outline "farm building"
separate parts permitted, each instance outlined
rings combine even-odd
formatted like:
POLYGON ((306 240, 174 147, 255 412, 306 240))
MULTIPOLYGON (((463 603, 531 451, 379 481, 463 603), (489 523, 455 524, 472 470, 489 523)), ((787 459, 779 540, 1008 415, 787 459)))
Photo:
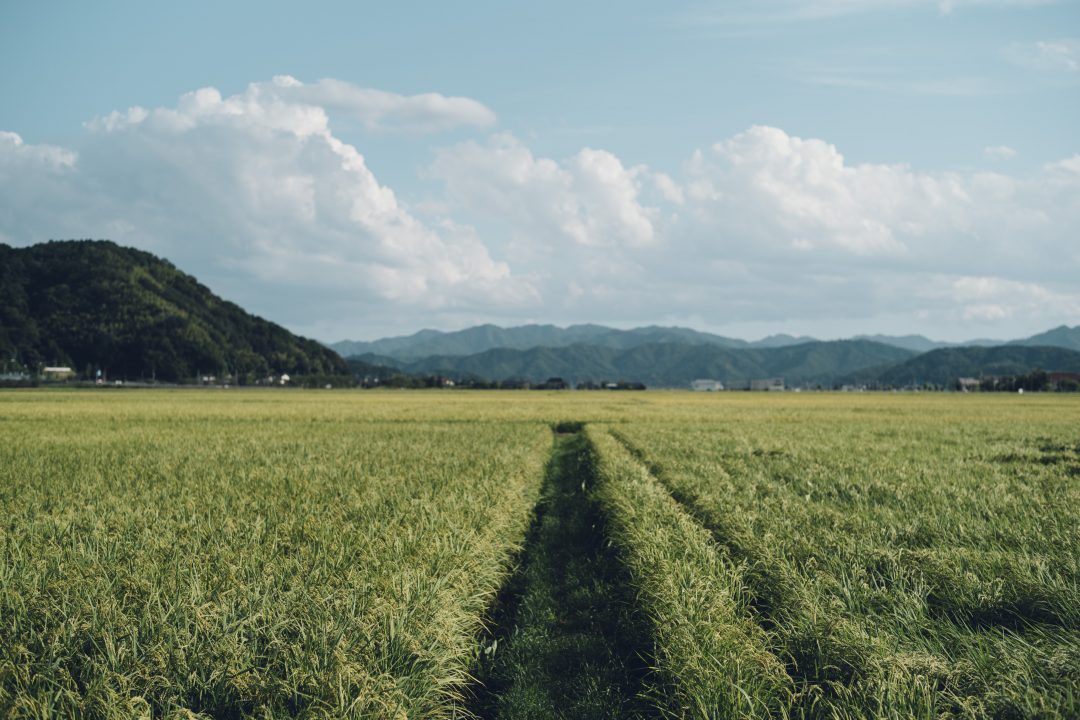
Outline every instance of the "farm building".
POLYGON ((754 391, 783 391, 785 387, 783 378, 769 378, 765 379, 759 379, 751 380, 750 390, 754 391))
POLYGON ((52 366, 42 368, 42 374, 45 379, 52 380, 65 380, 75 376, 75 372, 69 367, 65 366, 52 366))
POLYGON ((698 379, 691 382, 691 387, 694 391, 705 392, 712 392, 721 391, 724 389, 723 385, 720 381, 708 379, 698 379))

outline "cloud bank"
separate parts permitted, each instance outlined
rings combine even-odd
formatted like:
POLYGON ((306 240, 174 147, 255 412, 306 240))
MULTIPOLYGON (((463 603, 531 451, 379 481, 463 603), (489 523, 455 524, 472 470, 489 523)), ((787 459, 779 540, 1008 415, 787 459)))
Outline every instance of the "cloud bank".
MULTIPOLYGON (((227 97, 211 87, 184 94, 173 107, 133 108, 87 122, 86 134, 73 149, 26 142, 14 132, 0 132, 0 241, 21 245, 52 238, 106 237, 163 255, 231 299, 295 329, 329 340, 476 322, 679 322, 719 328, 740 325, 820 332, 825 323, 874 330, 883 316, 907 323, 906 331, 1017 334, 1080 318, 1080 251, 1074 239, 1080 224, 1080 154, 1018 176, 998 172, 924 173, 902 164, 850 164, 837 147, 822 139, 794 137, 778 127, 757 126, 689 152, 681 168, 654 169, 588 146, 564 158, 543 157, 510 132, 483 133, 496 122, 495 114, 475 100, 434 95, 404 96, 327 79, 309 85, 284 75, 227 97), (430 133, 469 127, 478 137, 436 148, 423 174, 429 190, 405 203, 370 170, 360 148, 385 132, 430 133), (355 145, 344 141, 332 129, 338 118, 359 122, 367 134, 355 145)), ((989 158, 1011 158, 1009 147, 986 148, 989 158)))
POLYGON ((493 259, 472 231, 448 223, 432 226, 419 221, 400 204, 393 190, 379 183, 358 149, 334 136, 329 123, 329 107, 339 107, 375 126, 434 129, 489 122, 494 118, 478 102, 428 95, 408 98, 327 80, 307 87, 290 78, 277 78, 271 83, 252 83, 244 93, 225 98, 213 87, 185 94, 174 107, 149 110, 137 107, 92 121, 78 152, 26 144, 12 132, 0 136, 0 191, 11 202, 0 229, 9 241, 23 243, 63 237, 104 237, 156 251, 192 272, 237 277, 243 299, 260 306, 259 296, 295 292, 298 305, 321 307, 334 298, 347 298, 352 306, 385 302, 428 308, 451 308, 518 303, 533 297, 528 283, 513 277, 507 264, 493 259))

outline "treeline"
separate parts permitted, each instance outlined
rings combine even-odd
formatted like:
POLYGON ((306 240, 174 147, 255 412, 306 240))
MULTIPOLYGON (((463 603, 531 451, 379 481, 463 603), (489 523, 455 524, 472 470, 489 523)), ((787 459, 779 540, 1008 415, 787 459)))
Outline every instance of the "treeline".
POLYGON ((558 377, 554 377, 542 382, 535 383, 523 378, 515 378, 495 381, 475 376, 453 379, 444 375, 415 375, 399 372, 395 372, 378 378, 373 376, 356 377, 357 384, 366 388, 384 387, 393 388, 450 388, 484 390, 566 390, 574 388, 578 390, 646 390, 644 383, 621 381, 616 382, 600 381, 582 381, 575 386, 558 377))
MULTIPOLYGON (((1051 373, 1041 370, 1036 370, 1030 373, 1011 376, 983 378, 979 380, 978 389, 984 392, 1016 392, 1022 390, 1026 392, 1080 392, 1080 382, 1077 378, 1064 376, 1063 374, 1051 373)), ((959 390, 964 389, 958 380, 956 387, 959 390)))

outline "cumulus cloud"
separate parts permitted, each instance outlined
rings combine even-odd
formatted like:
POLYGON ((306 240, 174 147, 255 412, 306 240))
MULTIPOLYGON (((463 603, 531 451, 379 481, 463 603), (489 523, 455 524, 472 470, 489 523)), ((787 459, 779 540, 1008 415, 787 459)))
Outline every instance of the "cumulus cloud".
MULTIPOLYGON (((897 222, 889 222, 900 214, 897 184, 907 184, 902 169, 886 166, 849 167, 835 147, 820 140, 795 138, 776 128, 758 126, 695 154, 690 163, 689 196, 699 219, 705 224, 722 230, 732 226, 741 236, 754 238, 763 247, 804 250, 828 246, 860 255, 898 255, 906 250, 897 222)), ((917 222, 917 218, 904 217, 903 223, 917 222)))
MULTIPOLYGON (((806 331, 813 320, 857 318, 904 317, 918 330, 917 318, 987 328, 1013 323, 1057 324, 1080 313, 1075 283, 1080 267, 1074 232, 1080 225, 1080 155, 1050 163, 1027 174, 922 172, 903 164, 852 163, 826 139, 796 137, 777 127, 757 126, 689 153, 683 167, 658 169, 633 163, 603 149, 585 148, 559 159, 542 156, 513 134, 503 132, 438 148, 425 172, 430 194, 407 203, 373 174, 360 148, 335 135, 331 122, 343 112, 377 129, 402 127, 434 129, 487 122, 468 103, 446 113, 437 101, 426 121, 415 120, 427 105, 369 96, 328 81, 307 85, 282 77, 228 97, 209 87, 185 95, 172 107, 120 110, 88 123, 85 137, 72 149, 28 143, 16 134, 0 132, 0 240, 21 244, 62 237, 107 237, 164 255, 226 296, 264 315, 328 340, 484 321, 624 322, 788 323, 787 330, 806 331)), ((1003 146, 986 149, 989 156, 1008 157, 1003 146)))
MULTIPOLYGON (((574 319, 590 320, 586 309, 601 307, 627 321, 654 318, 662 307, 664 317, 690 316, 707 308, 724 308, 723 316, 758 319, 864 316, 888 312, 983 324, 1018 318, 1026 311, 1047 316, 1069 311, 1068 292, 1048 290, 1043 303, 1032 289, 1020 303, 1017 288, 1067 286, 1080 268, 1071 232, 1080 225, 1080 157, 1052 163, 1027 178, 995 173, 921 173, 904 164, 849 164, 837 147, 821 139, 795 137, 776 127, 757 126, 693 153, 678 176, 626 164, 612 154, 588 149, 561 161, 536 156, 521 141, 505 133, 483 142, 465 142, 440 151, 429 174, 445 183, 443 206, 461 208, 499 224, 520 241, 512 256, 538 274, 547 298, 562 298, 561 312, 582 312, 574 319), (995 277, 1008 267, 1011 299, 967 300, 957 295, 964 282, 941 292, 940 277, 995 277)), ((989 153, 1006 158, 1009 149, 999 146, 989 153)))
POLYGON ((37 167, 49 172, 64 172, 72 169, 78 158, 77 153, 63 148, 47 145, 27 145, 19 134, 0 130, 0 158, 3 162, 0 166, 0 170, 7 171, 37 167))
POLYGON ((124 112, 116 111, 87 123, 93 129, 111 131, 130 127, 148 120, 162 127, 192 128, 197 119, 232 115, 258 118, 263 125, 277 129, 284 129, 302 136, 324 131, 328 112, 338 118, 360 121, 367 130, 400 130, 414 132, 437 132, 463 127, 485 128, 496 124, 496 114, 477 100, 463 97, 448 97, 433 92, 409 96, 359 86, 335 79, 323 79, 308 85, 291 76, 281 75, 268 82, 251 83, 244 93, 225 98, 214 88, 204 88, 183 96, 176 108, 159 108, 151 112, 137 105, 124 112))
MULTIPOLYGON (((341 297, 386 301, 429 308, 516 303, 533 299, 535 289, 512 275, 506 262, 495 260, 472 230, 450 224, 427 225, 402 206, 393 190, 377 181, 360 151, 331 132, 329 108, 315 103, 321 94, 333 92, 374 123, 436 124, 462 122, 479 103, 447 105, 378 94, 373 99, 347 83, 316 84, 310 98, 302 97, 308 86, 279 78, 271 83, 253 83, 242 94, 226 97, 212 87, 184 94, 175 106, 149 110, 137 107, 92 121, 78 152, 23 143, 16 134, 0 135, 0 195, 16 200, 0 220, 4 234, 23 243, 55 237, 107 237, 162 253, 190 271, 212 276, 234 276, 233 291, 265 308, 275 300, 258 298, 260 289, 290 287, 315 304, 341 297)), ((288 321, 296 322, 308 310, 293 308, 288 321)))
POLYGON ((340 80, 326 78, 308 86, 290 76, 276 76, 265 91, 291 101, 321 106, 332 112, 344 113, 361 121, 370 129, 396 128, 414 131, 432 132, 462 127, 486 128, 495 124, 496 116, 494 112, 476 100, 464 97, 448 97, 433 92, 409 96, 357 86, 340 80))
POLYGON ((611 152, 586 148, 564 161, 535 157, 529 149, 510 133, 501 133, 492 137, 485 143, 470 141, 440 150, 429 171, 430 176, 444 181, 451 197, 456 203, 470 209, 496 215, 511 226, 519 236, 529 236, 540 242, 555 243, 567 241, 584 246, 645 246, 654 242, 656 209, 640 203, 641 184, 648 171, 641 167, 628 168, 611 152))
POLYGON ((988 276, 935 276, 928 279, 919 293, 927 299, 946 302, 942 305, 955 317, 963 321, 998 321, 1013 318, 1026 318, 1057 315, 1067 317, 1080 316, 1080 292, 1053 290, 1039 283, 1022 282, 1000 277, 988 276))

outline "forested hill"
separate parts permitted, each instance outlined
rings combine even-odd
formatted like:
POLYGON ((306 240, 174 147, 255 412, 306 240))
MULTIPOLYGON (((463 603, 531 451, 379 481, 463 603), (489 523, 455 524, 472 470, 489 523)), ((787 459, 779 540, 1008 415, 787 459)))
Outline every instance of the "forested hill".
POLYGON ((726 347, 751 347, 748 342, 683 328, 654 326, 623 330, 592 324, 573 325, 563 328, 552 325, 528 325, 507 328, 487 324, 451 332, 424 330, 409 336, 385 338, 374 341, 342 341, 329 346, 345 356, 374 355, 388 357, 405 362, 433 356, 466 356, 497 349, 526 350, 537 348, 563 348, 575 345, 585 345, 616 350, 624 350, 646 344, 661 343, 677 343, 691 345, 716 345, 726 347))
POLYGON ((1036 369, 1061 372, 1080 372, 1080 352, 1059 347, 1031 347, 1020 345, 1009 345, 988 348, 978 347, 945 348, 936 350, 917 356, 866 379, 879 384, 891 386, 928 383, 947 387, 961 377, 1010 376, 1026 374, 1036 369))
POLYGON ((0 244, 0 352, 5 361, 14 358, 29 369, 42 365, 66 365, 81 373, 101 368, 112 378, 182 380, 200 373, 235 376, 242 381, 282 372, 297 374, 348 374, 348 366, 338 354, 314 341, 299 337, 282 327, 248 313, 236 305, 218 297, 192 277, 154 255, 105 241, 55 241, 19 249, 0 244))
POLYGON ((752 379, 781 376, 790 384, 829 387, 841 377, 860 370, 891 366, 911 358, 912 352, 879 343, 850 340, 804 343, 776 348, 751 348, 733 349, 704 344, 660 343, 621 349, 580 344, 558 348, 539 347, 528 350, 496 349, 468 356, 432 356, 409 362, 401 362, 385 356, 361 355, 358 359, 377 364, 396 366, 409 373, 420 374, 438 373, 455 378, 479 377, 494 380, 518 378, 539 382, 551 377, 559 377, 574 384, 584 381, 619 380, 642 382, 652 387, 684 387, 697 378, 716 378, 733 387, 746 386, 752 379))

